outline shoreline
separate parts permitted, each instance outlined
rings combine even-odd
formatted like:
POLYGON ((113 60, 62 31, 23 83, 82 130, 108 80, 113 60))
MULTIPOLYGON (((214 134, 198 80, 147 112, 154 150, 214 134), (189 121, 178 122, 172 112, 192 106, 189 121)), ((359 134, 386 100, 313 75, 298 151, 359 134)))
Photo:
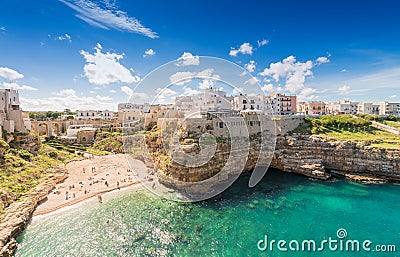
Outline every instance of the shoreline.
POLYGON ((98 156, 90 158, 71 162, 66 165, 66 178, 62 181, 56 184, 54 188, 50 190, 45 198, 37 204, 31 217, 48 214, 63 208, 72 206, 90 199, 94 197, 112 192, 117 192, 121 190, 138 186, 144 181, 138 181, 132 170, 137 169, 147 169, 144 164, 137 160, 131 168, 124 154, 116 154, 112 155, 98 156))
MULTIPOLYGON (((111 193, 123 192, 134 188, 140 188, 144 187, 140 181, 136 181, 131 183, 121 186, 120 186, 119 190, 118 188, 110 188, 106 190, 97 192, 86 196, 82 198, 76 198, 65 203, 45 210, 37 211, 35 210, 32 215, 32 219, 37 217, 55 213, 56 212, 61 211, 69 207, 73 207, 77 205, 90 200, 95 199, 96 196, 101 195, 107 195, 111 193)), ((44 202, 38 203, 37 207, 38 207, 46 201, 45 199, 44 202)))

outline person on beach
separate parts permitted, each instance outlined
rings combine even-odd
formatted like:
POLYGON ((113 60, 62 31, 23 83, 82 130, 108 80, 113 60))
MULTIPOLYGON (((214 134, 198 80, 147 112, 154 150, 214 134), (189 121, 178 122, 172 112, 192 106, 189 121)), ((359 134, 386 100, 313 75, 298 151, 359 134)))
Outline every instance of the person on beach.
POLYGON ((102 202, 102 197, 99 193, 98 198, 98 200, 101 204, 102 202))
POLYGON ((68 200, 68 191, 66 191, 66 200, 68 200))
POLYGON ((119 181, 117 181, 117 188, 120 189, 119 181))
POLYGON ((105 181, 105 184, 108 188, 109 185, 107 181, 105 181))

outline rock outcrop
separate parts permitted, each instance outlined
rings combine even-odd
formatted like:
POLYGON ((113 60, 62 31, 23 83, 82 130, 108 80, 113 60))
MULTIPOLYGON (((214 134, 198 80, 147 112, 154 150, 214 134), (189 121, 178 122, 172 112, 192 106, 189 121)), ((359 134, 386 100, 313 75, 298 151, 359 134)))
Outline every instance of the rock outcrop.
MULTIPOLYGON (((307 135, 286 135, 276 137, 276 144, 270 167, 279 169, 279 170, 301 174, 313 178, 325 180, 330 178, 332 174, 350 175, 354 175, 366 177, 381 178, 389 180, 400 180, 400 152, 394 149, 376 148, 359 145, 356 143, 348 141, 330 141, 322 137, 311 136, 307 135)), ((168 156, 160 139, 156 135, 146 138, 147 150, 151 152, 149 163, 154 163, 160 174, 160 180, 168 184, 172 184, 171 181, 175 180, 187 182, 195 182, 207 179, 217 174, 226 165, 230 155, 230 151, 232 146, 229 140, 217 144, 215 153, 208 163, 198 167, 189 167, 181 162, 177 163, 168 156)), ((229 164, 235 166, 242 166, 245 159, 244 170, 248 171, 253 169, 257 163, 268 165, 269 156, 260 156, 259 155, 260 143, 258 138, 251 138, 249 152, 244 151, 242 158, 238 158, 229 164), (259 156, 261 160, 257 160, 259 156)), ((187 154, 191 154, 195 155, 198 151, 198 143, 195 141, 188 145, 183 146, 187 154)), ((272 151, 266 151, 265 155, 272 151)), ((353 176, 346 176, 350 178, 353 176)))
POLYGON ((37 204, 47 198, 48 193, 54 188, 56 184, 60 182, 66 178, 65 168, 60 167, 56 167, 53 172, 36 187, 28 192, 18 201, 13 202, 6 210, 5 214, 1 217, 0 226, 0 256, 12 256, 17 246, 16 238, 22 233, 30 219, 33 212, 37 204))
POLYGON ((300 173, 312 177, 319 177, 311 173, 301 170, 302 165, 317 164, 320 168, 328 177, 330 173, 345 175, 356 175, 368 177, 375 177, 391 180, 400 180, 400 151, 395 149, 377 148, 362 145, 349 141, 330 141, 325 138, 316 136, 296 135, 290 136, 277 137, 276 149, 271 166, 286 171, 300 173))

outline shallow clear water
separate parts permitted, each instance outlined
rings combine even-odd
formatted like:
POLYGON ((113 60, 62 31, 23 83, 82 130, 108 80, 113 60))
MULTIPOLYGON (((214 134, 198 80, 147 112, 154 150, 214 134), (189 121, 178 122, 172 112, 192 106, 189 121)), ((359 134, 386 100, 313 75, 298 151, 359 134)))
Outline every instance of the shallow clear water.
MULTIPOLYGON (((259 185, 251 189, 247 187, 249 176, 243 176, 219 198, 199 203, 185 204, 161 200, 144 190, 122 193, 103 203, 90 202, 79 208, 69 210, 60 214, 34 220, 19 239, 20 245, 15 256, 290 256, 367 256, 373 253, 330 251, 326 245, 322 252, 282 252, 277 249, 261 251, 257 248, 257 243, 267 235, 269 240, 298 240, 314 240, 318 243, 329 237, 338 239, 336 233, 339 228, 347 229, 347 239, 356 239, 362 242, 367 239, 375 244, 394 244, 400 253, 400 186, 391 184, 383 185, 365 185, 344 181, 326 182, 314 181, 304 177, 271 170, 259 185)), ((383 256, 395 256, 399 254, 393 253, 378 253, 383 256)))

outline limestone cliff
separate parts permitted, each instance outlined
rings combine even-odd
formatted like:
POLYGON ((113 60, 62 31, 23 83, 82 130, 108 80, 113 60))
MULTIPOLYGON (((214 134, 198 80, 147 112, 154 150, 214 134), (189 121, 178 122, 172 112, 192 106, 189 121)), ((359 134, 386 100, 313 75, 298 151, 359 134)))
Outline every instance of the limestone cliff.
MULTIPOLYGON (((382 148, 374 148, 347 141, 330 141, 322 137, 295 134, 291 136, 287 135, 276 137, 276 145, 270 167, 279 169, 283 171, 297 173, 313 178, 327 180, 332 174, 353 175, 359 175, 369 177, 377 177, 390 180, 400 180, 400 151, 382 148)), ((147 150, 151 153, 149 156, 153 161, 147 160, 150 163, 154 163, 160 174, 160 179, 166 183, 170 184, 171 179, 188 182, 195 182, 204 180, 218 173, 225 164, 229 157, 231 148, 231 144, 229 140, 217 143, 216 152, 210 161, 199 167, 188 167, 172 160, 166 153, 161 140, 156 133, 146 138, 147 150)), ((249 171, 253 169, 257 163, 259 155, 260 143, 258 137, 252 137, 250 140, 250 152, 241 158, 236 159, 237 166, 246 159, 245 170, 249 171)), ((184 140, 181 144, 185 152, 189 154, 196 154, 199 150, 199 143, 195 140, 184 140)), ((263 162, 262 155, 258 164, 269 164, 263 162)))

